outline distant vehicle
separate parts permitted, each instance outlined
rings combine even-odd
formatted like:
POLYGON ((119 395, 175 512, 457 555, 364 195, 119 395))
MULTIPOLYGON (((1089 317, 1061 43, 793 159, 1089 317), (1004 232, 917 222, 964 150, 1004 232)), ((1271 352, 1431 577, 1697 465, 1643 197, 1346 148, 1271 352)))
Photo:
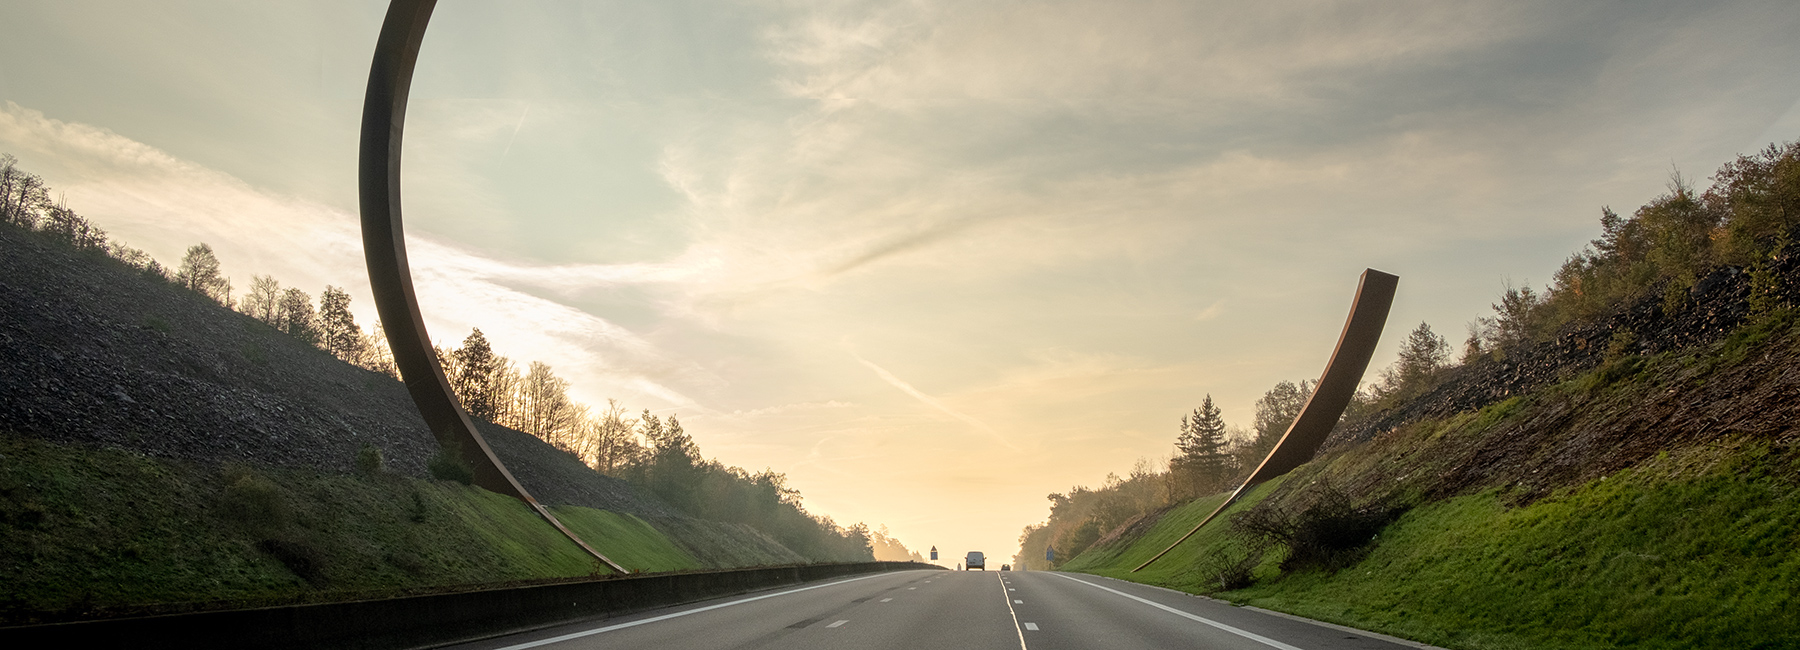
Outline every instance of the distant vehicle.
POLYGON ((965 563, 965 570, 969 570, 980 569, 985 571, 985 560, 983 552, 979 551, 970 551, 967 556, 965 563))
POLYGON ((1010 571, 1010 564, 1003 564, 1000 569, 1002 571, 1010 571))

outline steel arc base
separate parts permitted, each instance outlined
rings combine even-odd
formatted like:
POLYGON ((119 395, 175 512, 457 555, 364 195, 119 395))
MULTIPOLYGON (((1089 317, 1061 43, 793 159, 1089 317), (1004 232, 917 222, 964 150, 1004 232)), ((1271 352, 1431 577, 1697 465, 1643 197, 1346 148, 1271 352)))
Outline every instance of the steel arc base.
POLYGON ((1179 539, 1132 571, 1140 571, 1165 555, 1193 535, 1256 485, 1289 472, 1312 459, 1352 400, 1370 361, 1388 316, 1397 287, 1398 276, 1367 268, 1360 278, 1358 289, 1340 339, 1313 393, 1287 431, 1248 479, 1210 514, 1179 539))
POLYGON ((401 164, 403 125, 413 71, 435 0, 392 0, 379 35, 366 92, 361 130, 359 169, 359 196, 364 250, 374 298, 396 364, 411 397, 442 448, 458 450, 463 461, 473 469, 474 485, 523 500, 578 546, 619 573, 630 572, 586 544, 529 494, 494 454, 457 399, 444 374, 421 316, 408 264, 401 215, 401 164))

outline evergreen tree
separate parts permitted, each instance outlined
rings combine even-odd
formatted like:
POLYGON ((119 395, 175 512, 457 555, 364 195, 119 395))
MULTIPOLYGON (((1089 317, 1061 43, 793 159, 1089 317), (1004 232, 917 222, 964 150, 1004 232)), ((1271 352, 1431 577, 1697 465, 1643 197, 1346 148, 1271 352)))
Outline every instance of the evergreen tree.
POLYGON ((364 352, 365 341, 353 315, 348 309, 352 298, 341 289, 328 285, 321 295, 317 320, 319 333, 319 346, 341 359, 354 364, 359 363, 364 352))
POLYGON ((1179 496, 1189 498, 1201 495, 1223 486, 1231 474, 1231 458, 1227 451, 1226 425, 1219 410, 1208 393, 1199 408, 1181 420, 1181 431, 1176 442, 1177 454, 1171 461, 1171 473, 1176 483, 1179 496))
POLYGON ((1410 394, 1425 389, 1439 371, 1449 360, 1450 348, 1446 340, 1433 332, 1427 323, 1421 322, 1401 345, 1398 358, 1393 367, 1387 371, 1385 379, 1387 392, 1410 394))
POLYGON ((457 366, 456 371, 449 379, 465 409, 473 416, 491 421, 495 420, 499 411, 494 382, 498 358, 493 352, 489 342, 478 328, 474 328, 458 349, 452 353, 457 366))

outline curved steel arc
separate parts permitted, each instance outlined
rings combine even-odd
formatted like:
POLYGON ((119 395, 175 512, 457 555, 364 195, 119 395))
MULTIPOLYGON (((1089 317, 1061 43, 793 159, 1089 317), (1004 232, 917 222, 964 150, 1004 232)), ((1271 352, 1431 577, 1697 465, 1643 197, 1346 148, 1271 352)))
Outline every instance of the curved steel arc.
POLYGON ((473 471, 475 485, 522 500, 583 549, 619 573, 629 572, 579 539, 527 492, 494 454, 456 398, 444 374, 423 321, 411 279, 402 227, 400 185, 403 124, 413 71, 435 0, 392 0, 378 39, 365 98, 360 144, 359 183, 361 222, 366 260, 375 302, 395 360, 409 393, 439 443, 446 449, 457 449, 473 471))
POLYGON ((1161 558, 1195 533, 1256 485, 1289 472, 1312 459, 1352 400, 1371 359, 1392 304, 1399 277, 1367 268, 1361 277, 1356 295, 1339 341, 1312 395, 1288 430, 1248 479, 1223 503, 1185 535, 1132 571, 1139 571, 1161 558))

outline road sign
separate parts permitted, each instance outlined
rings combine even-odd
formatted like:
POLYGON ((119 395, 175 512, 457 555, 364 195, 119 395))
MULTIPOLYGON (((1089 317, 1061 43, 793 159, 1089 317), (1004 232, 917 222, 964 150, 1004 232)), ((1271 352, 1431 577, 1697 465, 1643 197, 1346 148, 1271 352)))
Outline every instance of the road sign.
POLYGON ((934 545, 930 550, 930 559, 935 561, 939 559, 938 550, 934 545))

